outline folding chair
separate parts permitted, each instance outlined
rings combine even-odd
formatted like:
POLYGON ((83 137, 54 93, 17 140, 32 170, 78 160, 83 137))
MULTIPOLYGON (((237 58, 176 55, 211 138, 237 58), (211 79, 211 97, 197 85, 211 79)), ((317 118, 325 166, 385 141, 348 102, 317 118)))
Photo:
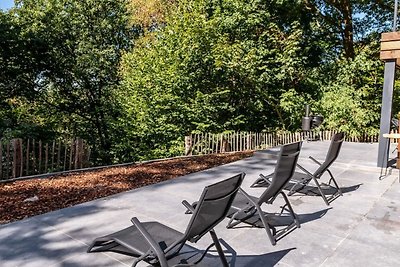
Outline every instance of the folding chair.
POLYGON ((128 255, 136 258, 131 266, 135 266, 142 260, 150 264, 163 267, 171 266, 171 262, 176 262, 178 257, 180 263, 173 266, 194 266, 203 258, 208 249, 215 245, 223 266, 227 267, 228 264, 218 239, 213 228, 225 218, 243 180, 245 174, 241 173, 223 181, 205 187, 196 207, 193 209, 187 201, 183 201, 183 204, 192 211, 192 216, 184 234, 157 222, 141 222, 135 217, 131 219, 133 225, 120 231, 101 237, 95 239, 88 249, 87 253, 96 252, 113 252, 128 255), (191 263, 186 259, 181 259, 183 253, 180 252, 186 241, 195 242, 209 232, 213 240, 213 244, 207 248, 203 255, 198 261, 191 263))
POLYGON ((300 228, 300 223, 286 195, 282 190, 292 176, 295 170, 302 143, 301 141, 296 143, 288 144, 281 147, 276 167, 274 172, 271 176, 270 185, 259 198, 249 195, 242 189, 240 189, 234 200, 230 211, 228 215, 231 218, 226 228, 231 228, 243 222, 259 227, 263 227, 266 231, 272 245, 276 244, 277 240, 291 231, 295 228, 300 228), (262 204, 272 204, 280 193, 283 197, 285 204, 279 214, 265 212, 261 209, 262 204), (287 221, 282 224, 281 222, 283 218, 287 221), (286 210, 289 214, 282 214, 286 210), (282 227, 277 231, 277 227, 282 227))
MULTIPOLYGON (((333 200, 342 195, 342 192, 336 181, 329 168, 337 158, 340 152, 344 139, 344 133, 337 133, 332 136, 331 143, 324 162, 321 163, 311 156, 309 158, 315 163, 319 165, 316 171, 313 173, 310 172, 303 167, 297 163, 298 168, 304 172, 302 173, 296 171, 288 185, 285 189, 289 190, 289 196, 304 189, 310 182, 312 179, 318 189, 321 196, 326 204, 329 205, 333 200), (333 182, 335 191, 329 198, 327 197, 318 181, 322 176, 326 172, 330 175, 330 179, 328 183, 331 188, 331 182, 333 182)), ((268 186, 270 182, 269 181, 269 176, 260 175, 260 178, 257 179, 252 186, 254 187, 263 186, 268 186)))

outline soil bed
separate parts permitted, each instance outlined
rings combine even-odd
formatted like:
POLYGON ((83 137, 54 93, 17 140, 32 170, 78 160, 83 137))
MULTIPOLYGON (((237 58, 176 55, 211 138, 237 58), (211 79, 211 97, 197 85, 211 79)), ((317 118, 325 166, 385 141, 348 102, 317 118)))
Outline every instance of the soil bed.
POLYGON ((148 185, 175 178, 187 174, 203 170, 252 156, 253 152, 237 152, 239 153, 218 154, 184 158, 179 158, 162 161, 139 164, 134 164, 121 167, 113 167, 90 171, 66 174, 39 179, 24 180, 0 184, 0 224, 3 224, 82 203, 99 198, 148 185), (27 201, 28 198, 35 201, 27 201))

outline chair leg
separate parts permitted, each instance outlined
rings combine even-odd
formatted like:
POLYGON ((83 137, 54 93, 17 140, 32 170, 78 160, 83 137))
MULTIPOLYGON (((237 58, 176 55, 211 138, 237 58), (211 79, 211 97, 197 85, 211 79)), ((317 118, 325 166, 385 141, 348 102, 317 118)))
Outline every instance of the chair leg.
POLYGON ((321 196, 328 207, 330 205, 328 200, 326 196, 323 192, 321 187, 317 179, 313 176, 313 179, 321 195, 321 196))
POLYGON ((255 206, 257 213, 263 225, 265 230, 267 233, 269 239, 272 245, 276 245, 276 239, 274 234, 273 233, 271 228, 268 223, 266 219, 263 215, 263 213, 260 206, 258 205, 255 206))
POLYGON ((226 258, 221 246, 221 245, 216 234, 214 230, 210 230, 210 234, 212 238, 216 248, 219 256, 224 267, 229 267, 229 265, 226 258))
POLYGON ((273 246, 276 245, 276 239, 272 231, 272 230, 269 225, 265 218, 262 214, 259 214, 259 216, 263 224, 264 228, 267 233, 268 237, 270 241, 273 246))
POLYGON ((299 227, 300 229, 300 223, 296 214, 295 214, 291 204, 288 198, 284 192, 281 192, 282 195, 285 201, 291 215, 298 229, 299 227))

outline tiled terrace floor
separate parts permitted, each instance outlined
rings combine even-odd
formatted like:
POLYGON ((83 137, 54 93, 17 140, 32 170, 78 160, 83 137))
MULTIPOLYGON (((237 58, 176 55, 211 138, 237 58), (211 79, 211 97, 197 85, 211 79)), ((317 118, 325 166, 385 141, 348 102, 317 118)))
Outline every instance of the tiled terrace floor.
MULTIPOLYGON (((377 144, 367 144, 345 143, 338 159, 331 169, 345 192, 343 197, 339 197, 329 207, 325 205, 321 197, 298 195, 290 197, 296 213, 300 216, 302 224, 300 229, 296 229, 279 241, 275 247, 271 245, 263 229, 244 227, 233 229, 225 229, 226 220, 216 228, 217 235, 227 244, 230 266, 340 266, 400 266, 400 183, 397 169, 383 180, 379 180, 380 169, 376 167, 377 144)), ((89 243, 95 238, 130 225, 130 218, 136 215, 141 221, 158 220, 178 230, 184 231, 189 218, 180 202, 185 199, 190 202, 197 200, 204 186, 243 171, 247 174, 243 186, 248 193, 258 196, 264 189, 253 189, 248 186, 257 178, 259 173, 270 173, 273 169, 275 161, 267 158, 265 153, 257 153, 254 157, 201 172, 181 177, 174 180, 138 189, 16 222, 0 226, 0 267, 19 266, 131 266, 132 258, 111 253, 86 254, 86 250, 89 243)), ((323 159, 330 142, 310 142, 303 145, 299 163, 312 170, 316 168, 307 157, 311 154, 318 159, 323 159)), ((208 266, 220 266, 219 258, 210 256, 203 262, 208 266)), ((206 236, 194 247, 205 248, 210 242, 210 238, 206 236)), ((265 207, 269 211, 277 211, 283 200, 278 198, 275 206, 265 207)))

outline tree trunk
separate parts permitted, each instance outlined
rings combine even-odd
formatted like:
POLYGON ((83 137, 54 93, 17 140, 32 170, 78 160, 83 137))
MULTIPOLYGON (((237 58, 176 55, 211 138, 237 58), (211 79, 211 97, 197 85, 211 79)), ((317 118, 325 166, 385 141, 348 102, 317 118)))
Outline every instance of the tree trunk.
POLYGON ((353 29, 352 10, 352 6, 350 0, 343 0, 341 9, 343 17, 343 34, 344 32, 343 41, 343 45, 346 58, 350 58, 353 59, 354 57, 354 50, 353 29))

